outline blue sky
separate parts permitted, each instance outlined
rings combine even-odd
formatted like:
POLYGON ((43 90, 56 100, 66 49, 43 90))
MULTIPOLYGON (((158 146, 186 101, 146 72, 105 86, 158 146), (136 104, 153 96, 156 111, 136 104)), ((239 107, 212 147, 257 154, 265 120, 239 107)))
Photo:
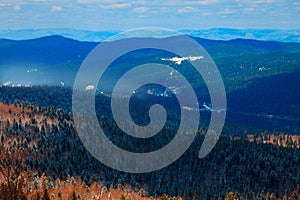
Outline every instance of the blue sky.
POLYGON ((60 28, 70 28, 88 30, 124 30, 134 28, 149 26, 168 28, 177 30, 190 29, 206 29, 216 27, 241 28, 280 29, 300 29, 300 1, 284 0, 189 0, 185 1, 175 0, 139 0, 133 1, 111 0, 28 0, 24 1, 18 0, 0 0, 0 30, 17 29, 60 28))

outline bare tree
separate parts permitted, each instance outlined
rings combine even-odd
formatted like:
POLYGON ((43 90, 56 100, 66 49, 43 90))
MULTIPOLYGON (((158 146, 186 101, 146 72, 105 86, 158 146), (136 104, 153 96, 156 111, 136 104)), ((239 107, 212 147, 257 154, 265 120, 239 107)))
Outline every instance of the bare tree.
POLYGON ((10 149, 5 149, 3 143, 0 147, 0 200, 18 200, 27 199, 24 194, 24 190, 26 177, 28 177, 28 173, 23 170, 24 160, 24 155, 21 150, 17 149, 18 148, 10 149))

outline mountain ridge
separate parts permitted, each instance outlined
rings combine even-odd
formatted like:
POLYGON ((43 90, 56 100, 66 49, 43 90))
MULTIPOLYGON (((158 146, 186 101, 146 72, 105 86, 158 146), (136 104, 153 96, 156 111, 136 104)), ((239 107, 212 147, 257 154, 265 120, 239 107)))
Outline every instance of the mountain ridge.
MULTIPOLYGON (((294 127, 294 132, 298 132, 299 128, 298 122, 298 118, 291 122, 284 122, 286 116, 289 119, 297 114, 299 110, 298 103, 293 101, 293 97, 300 99, 296 94, 290 93, 283 88, 278 86, 278 82, 283 81, 289 90, 298 91, 298 80, 300 57, 300 43, 286 43, 270 41, 263 41, 244 39, 237 39, 226 41, 220 41, 198 38, 194 38, 197 42, 203 46, 210 55, 218 67, 224 82, 225 87, 230 100, 229 109, 234 109, 228 113, 232 113, 232 119, 236 119, 239 121, 250 122, 247 116, 251 110, 251 118, 260 120, 253 122, 262 124, 268 120, 267 126, 281 128, 280 130, 292 132, 290 127, 294 127), (260 90, 267 91, 268 98, 261 99, 265 94, 255 95, 260 90), (255 98, 249 103, 247 94, 254 94, 255 98), (273 119, 265 119, 265 115, 274 115, 273 119), (283 106, 279 106, 281 100, 287 104, 283 106), (238 112, 238 110, 246 110, 242 113, 243 118, 238 112), (250 110, 246 108, 248 104, 252 106, 250 110), (284 95, 293 95, 289 98, 285 98, 284 95), (272 112, 277 110, 278 106, 281 112, 272 112), (276 94, 275 88, 280 89, 276 94), (281 73, 286 75, 278 77, 281 73), (238 100, 245 99, 242 103, 238 100), (294 74, 292 77, 288 74, 294 74)), ((0 39, 0 85, 20 86, 49 85, 69 87, 73 85, 78 70, 82 62, 92 49, 93 49, 100 43, 92 42, 84 42, 71 39, 55 35, 29 40, 19 41, 0 39)), ((138 65, 145 63, 159 63, 168 65, 182 73, 189 79, 195 88, 197 94, 201 95, 201 100, 208 103, 209 99, 205 90, 205 83, 197 77, 189 70, 188 62, 183 61, 180 65, 167 61, 163 61, 160 59, 170 56, 161 52, 149 51, 145 50, 118 58, 109 68, 110 70, 106 77, 110 77, 107 82, 102 82, 101 87, 111 86, 120 74, 124 73, 132 67, 138 65)), ((159 38, 161 41, 165 38, 159 38)), ((203 105, 202 101, 199 105, 203 105)))
MULTIPOLYGON (((202 37, 207 39, 222 40, 227 40, 239 38, 250 39, 254 39, 268 41, 295 42, 300 42, 300 29, 289 30, 269 29, 245 29, 223 28, 210 28, 212 29, 192 30, 178 30, 179 33, 188 35, 194 37, 202 37)), ((117 30, 105 31, 77 30, 79 29, 58 28, 58 29, 53 28, 51 29, 31 29, 9 30, 0 30, 0 38, 15 39, 21 40, 40 37, 44 36, 55 35, 60 35, 74 39, 82 41, 88 41, 99 42, 104 41, 110 37, 122 32, 117 30)))

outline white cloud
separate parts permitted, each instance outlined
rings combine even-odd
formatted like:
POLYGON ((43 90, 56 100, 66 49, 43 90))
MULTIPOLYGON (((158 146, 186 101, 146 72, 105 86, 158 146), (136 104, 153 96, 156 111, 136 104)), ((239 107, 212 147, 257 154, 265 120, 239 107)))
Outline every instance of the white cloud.
POLYGON ((188 1, 184 2, 185 4, 190 5, 208 5, 218 3, 218 0, 199 0, 195 1, 188 1))
POLYGON ((2 3, 0 3, 0 7, 5 7, 10 6, 10 4, 2 3))
POLYGON ((227 7, 224 11, 220 12, 219 13, 219 14, 224 15, 229 15, 235 13, 232 11, 228 8, 227 7))
POLYGON ((131 7, 131 4, 129 3, 119 3, 115 4, 105 5, 101 6, 102 8, 113 9, 121 9, 131 7))
POLYGON ((294 2, 293 5, 297 6, 294 8, 298 11, 300 11, 300 2, 294 2))
POLYGON ((254 8, 251 7, 243 9, 248 12, 251 12, 255 10, 254 8))
POLYGON ((180 13, 186 13, 195 12, 198 10, 192 7, 183 7, 185 8, 178 9, 177 12, 180 13))
POLYGON ((234 1, 244 3, 255 4, 266 4, 278 2, 280 0, 236 0, 234 1))
POLYGON ((63 10, 64 9, 60 6, 52 6, 51 9, 52 12, 59 12, 63 10))
POLYGON ((206 12, 203 12, 202 15, 205 16, 210 16, 214 14, 210 11, 206 12))
POLYGON ((257 3, 274 3, 278 1, 279 0, 257 0, 253 2, 257 3))
POLYGON ((78 3, 92 3, 101 2, 101 0, 77 0, 78 3))
POLYGON ((46 2, 54 2, 51 0, 30 0, 33 2, 41 2, 39 3, 46 2))
POLYGON ((144 13, 148 11, 149 9, 146 7, 137 7, 139 8, 135 8, 134 11, 140 13, 144 13))
POLYGON ((77 3, 84 3, 82 4, 86 3, 84 4, 97 3, 112 3, 112 4, 116 3, 120 3, 123 1, 119 0, 77 0, 77 3))
POLYGON ((138 0, 133 3, 139 5, 143 5, 147 4, 147 1, 143 0, 138 0))
POLYGON ((21 6, 17 5, 16 5, 12 7, 14 8, 13 9, 17 11, 21 9, 21 6))

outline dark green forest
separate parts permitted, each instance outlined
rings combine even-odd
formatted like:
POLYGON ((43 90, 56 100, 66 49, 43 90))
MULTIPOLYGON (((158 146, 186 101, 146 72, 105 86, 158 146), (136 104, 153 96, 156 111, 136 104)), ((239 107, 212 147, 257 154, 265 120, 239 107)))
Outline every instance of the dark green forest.
MULTIPOLYGON (((234 191, 241 197, 252 199, 268 193, 273 193, 277 197, 281 197, 293 191, 299 190, 300 182, 300 149, 292 146, 282 147, 271 144, 264 144, 260 142, 250 142, 246 140, 232 140, 230 135, 238 135, 236 131, 243 130, 243 126, 238 124, 226 127, 223 134, 211 153, 203 159, 198 159, 198 152, 204 137, 206 126, 200 127, 199 132, 193 144, 185 154, 170 166, 154 172, 143 174, 133 174, 116 171, 103 165, 88 153, 82 144, 72 124, 72 115, 70 111, 70 102, 65 101, 71 97, 70 90, 62 87, 45 87, 19 88, 1 87, 1 102, 19 107, 23 110, 30 110, 31 123, 21 124, 17 115, 12 123, 1 118, 1 126, 4 132, 1 137, 1 143, 11 139, 11 149, 24 149, 29 152, 22 167, 27 171, 36 170, 40 174, 45 173, 53 178, 67 179, 68 175, 81 177, 88 185, 97 180, 104 180, 108 187, 126 183, 141 188, 146 184, 149 195, 158 196, 165 194, 172 196, 178 195, 192 197, 196 190, 201 199, 208 199, 225 198, 229 191, 234 191), (46 116, 41 127, 36 123, 35 118, 39 113, 46 116), (58 125, 48 124, 47 118, 58 118, 58 125), (36 141, 36 145, 32 146, 27 145, 32 141, 36 141)), ((115 134, 119 132, 109 117, 101 119, 100 123, 106 131, 107 136, 113 138, 115 143, 121 146, 126 145, 132 147, 137 151, 146 146, 157 148, 169 141, 172 135, 168 134, 168 129, 172 130, 176 125, 170 122, 163 132, 163 136, 154 140, 150 143, 138 143, 134 140, 118 138, 115 134)), ((106 107, 107 97, 99 96, 98 107, 106 107)), ((167 112, 171 117, 176 118, 176 112, 167 112)))

